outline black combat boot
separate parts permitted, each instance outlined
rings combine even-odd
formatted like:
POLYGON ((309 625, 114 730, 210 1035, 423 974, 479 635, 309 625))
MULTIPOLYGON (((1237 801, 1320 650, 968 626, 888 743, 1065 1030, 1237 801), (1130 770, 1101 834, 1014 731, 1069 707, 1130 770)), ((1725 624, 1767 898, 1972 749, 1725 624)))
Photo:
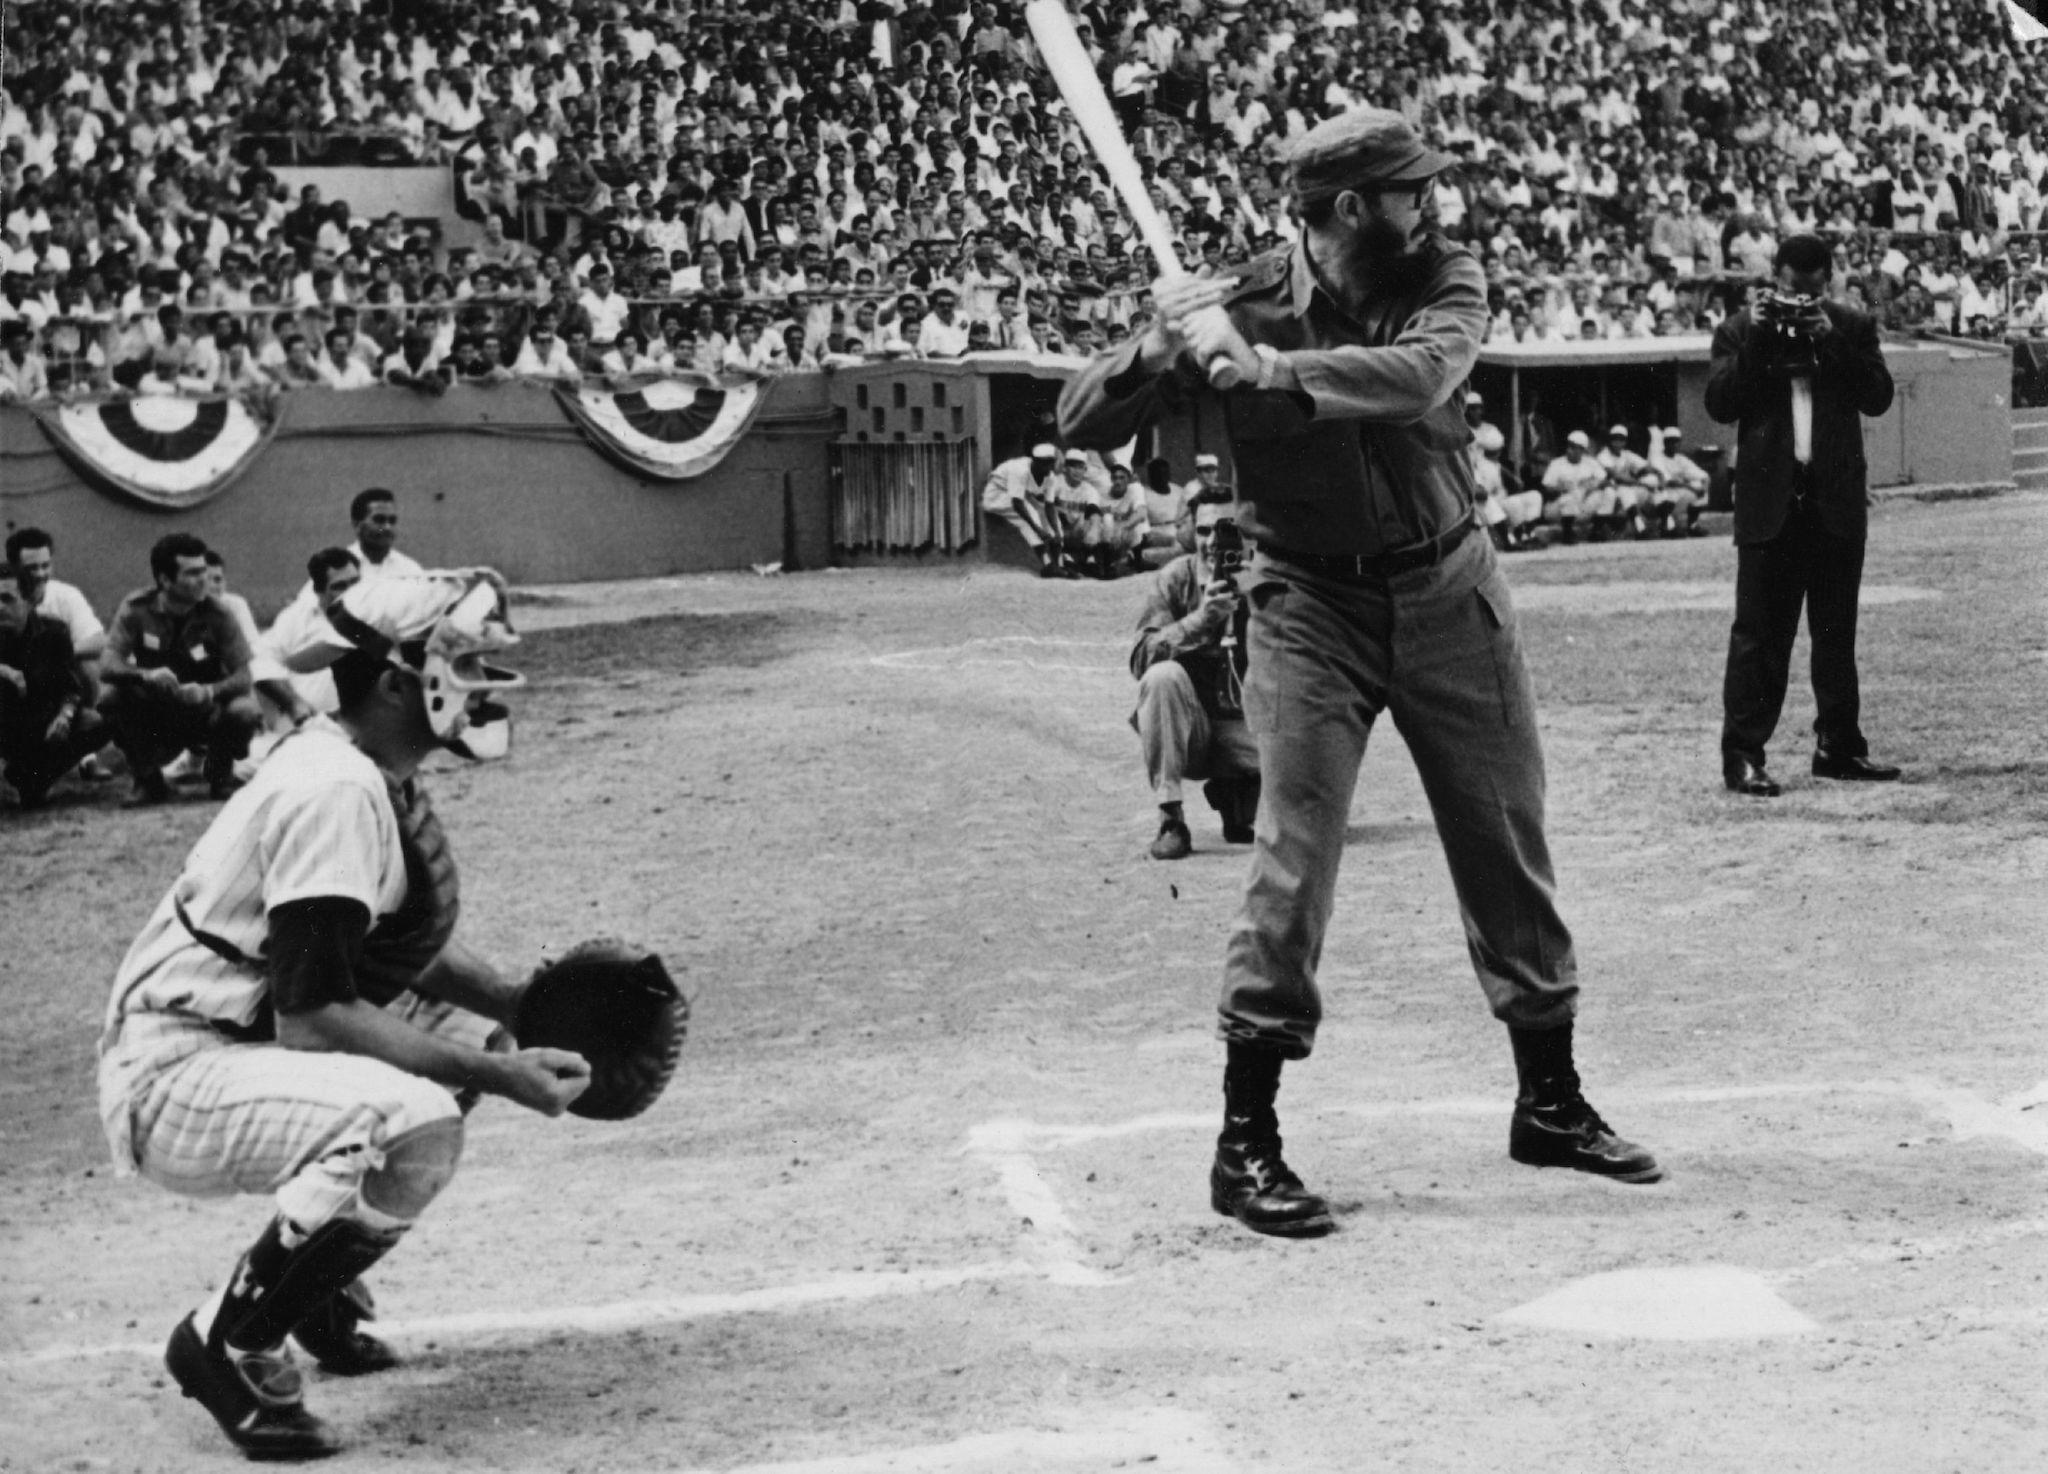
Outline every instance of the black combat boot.
POLYGON ((1275 1105, 1283 1057, 1272 1049, 1236 1042, 1229 1044, 1225 1078, 1225 1116, 1211 1177, 1212 1206, 1218 1213, 1236 1218, 1253 1231, 1280 1237, 1313 1237, 1328 1233, 1334 1227, 1326 1199, 1307 1190, 1283 1159, 1275 1105))
POLYGON ((1520 1084, 1512 1119, 1509 1152, 1513 1160, 1527 1165, 1565 1167, 1633 1184, 1647 1184, 1662 1180, 1663 1172, 1650 1152, 1617 1136, 1582 1095, 1572 1053, 1572 1025, 1545 1030, 1509 1028, 1520 1084))

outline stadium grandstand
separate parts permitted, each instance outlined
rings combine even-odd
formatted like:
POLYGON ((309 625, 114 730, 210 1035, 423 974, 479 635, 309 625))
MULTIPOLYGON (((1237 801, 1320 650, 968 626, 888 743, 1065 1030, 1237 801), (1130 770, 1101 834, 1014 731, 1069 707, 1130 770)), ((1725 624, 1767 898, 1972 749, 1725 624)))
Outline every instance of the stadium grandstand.
MULTIPOLYGON (((728 0, 556 4, 308 0, 295 4, 9 3, 0 134, 0 397, 214 393, 410 382, 775 370, 876 355, 947 357, 986 349, 1082 355, 1129 332, 1152 267, 1038 63, 1018 5, 879 0, 782 7, 728 0), (307 167, 447 172, 447 214, 410 216, 286 181, 307 167)), ((1841 243, 1835 287, 1897 330, 2027 341, 2048 337, 2048 45, 2025 9, 1984 0, 1822 0, 1788 10, 1749 0, 1459 0, 1380 7, 1303 0, 1081 5, 1080 25, 1190 263, 1236 263, 1291 238, 1278 160, 1314 121, 1358 102, 1394 107, 1463 162, 1435 191, 1441 225, 1482 252, 1493 287, 1496 336, 1557 341, 1693 334, 1714 324, 1789 231, 1820 230, 1841 243)))

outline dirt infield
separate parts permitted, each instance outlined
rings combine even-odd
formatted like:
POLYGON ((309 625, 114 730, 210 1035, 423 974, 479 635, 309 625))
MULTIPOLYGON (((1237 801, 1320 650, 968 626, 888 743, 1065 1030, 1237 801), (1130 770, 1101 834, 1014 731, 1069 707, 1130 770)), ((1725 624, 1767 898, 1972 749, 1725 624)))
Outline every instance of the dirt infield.
MULTIPOLYGON (((2042 621, 2048 497, 1886 504, 1875 512, 1862 649, 1867 727, 1910 780, 1894 788, 1820 785, 1804 776, 1811 695, 1796 689, 1773 757, 1789 791, 1768 804, 1721 791, 1714 737, 1734 556, 1724 542, 1563 549, 1510 561, 1544 712, 1554 843, 1587 988, 1580 1049, 1594 1101, 1672 1168, 1665 1185, 1630 1189, 1512 1166, 1504 1155, 1512 1064, 1472 979, 1429 813, 1395 733, 1375 736, 1325 965, 1329 1024, 1281 1095, 1291 1160, 1340 1203, 1341 1232, 1307 1245, 1258 1239, 1206 1208, 1221 1052, 1210 1036, 1221 946, 1245 865, 1202 812, 1191 860, 1156 865, 1122 658, 1138 589, 949 570, 698 578, 534 600, 520 747, 509 765, 442 772, 434 790, 463 866, 468 936, 507 964, 596 933, 658 944, 696 995, 697 1024, 677 1086, 636 1123, 547 1122, 495 1101, 476 1114, 462 1174, 373 1281, 406 1367, 362 1382, 312 1378, 310 1400, 350 1438, 349 1469, 959 1471, 2035 1471, 2048 1462, 2048 1096, 2041 980, 2048 935, 2048 630, 2042 621)), ((0 1044, 0 1470, 188 1470, 239 1467, 210 1423, 166 1381, 160 1347, 263 1219, 261 1202, 188 1202, 110 1174, 91 1104, 91 1044, 114 964, 211 812, 203 803, 132 815, 99 791, 4 823, 6 1041, 0 1044)))

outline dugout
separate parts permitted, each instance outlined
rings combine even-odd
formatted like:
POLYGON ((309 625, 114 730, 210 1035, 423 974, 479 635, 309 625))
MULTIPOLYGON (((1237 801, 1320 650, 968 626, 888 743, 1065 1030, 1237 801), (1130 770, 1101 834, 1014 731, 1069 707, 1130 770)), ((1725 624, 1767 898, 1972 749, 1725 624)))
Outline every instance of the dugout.
MULTIPOLYGON (((1718 446, 1733 460, 1735 427, 1714 422, 1704 407, 1712 338, 1697 334, 1660 338, 1572 343, 1488 343, 1471 380, 1487 402, 1488 414, 1509 436, 1509 456, 1526 463, 1531 413, 1548 418, 1559 443, 1572 429, 1585 429, 1598 447, 1613 423, 1629 424, 1631 449, 1646 454, 1650 426, 1679 426, 1692 453, 1718 446)), ((1887 414, 1864 422, 1864 442, 1872 488, 1899 486, 1989 487, 2012 483, 2012 353, 2002 344, 1888 337, 1883 349, 1897 389, 1887 414)))

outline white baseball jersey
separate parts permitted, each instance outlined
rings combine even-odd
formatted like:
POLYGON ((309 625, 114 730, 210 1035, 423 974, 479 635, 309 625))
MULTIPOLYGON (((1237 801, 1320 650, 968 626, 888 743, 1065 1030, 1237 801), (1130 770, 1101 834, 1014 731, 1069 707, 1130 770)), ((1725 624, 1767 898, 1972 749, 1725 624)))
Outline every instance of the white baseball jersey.
POLYGON ((132 945, 118 972, 106 1020, 110 1033, 125 1013, 171 1013, 241 1027, 254 1022, 269 988, 264 968, 270 909, 289 902, 321 897, 356 900, 376 919, 396 911, 406 897, 406 865, 384 774, 332 721, 317 717, 280 742, 251 782, 232 797, 189 855, 182 873, 132 945), (202 933, 246 959, 232 962, 197 939, 202 933))
MULTIPOLYGON (((456 1109, 444 1090, 364 1056, 314 1055, 235 1043, 230 1031, 256 1022, 269 990, 265 967, 270 907, 320 896, 356 899, 377 919, 400 908, 407 889, 405 861, 384 774, 331 720, 315 718, 281 741, 250 783, 229 801, 189 855, 182 873, 144 927, 119 969, 99 1046, 101 1117, 118 1172, 142 1170, 177 1190, 202 1193, 276 1190, 301 1225, 315 1224, 344 1200, 361 1164, 308 1171, 309 1152, 333 1152, 358 1141, 374 1145, 411 1124, 456 1109), (364 1108, 383 1099, 383 1114, 364 1108)), ((456 1010, 443 1010, 476 1041, 488 1022, 456 1010)))
POLYGON ((293 672, 286 663, 288 657, 311 646, 316 633, 325 627, 325 613, 309 587, 282 610, 269 629, 252 643, 251 674, 256 681, 285 681, 305 704, 317 712, 331 714, 339 708, 338 696, 331 672, 324 670, 304 674, 293 672))
POLYGON ((347 549, 356 559, 360 567, 362 583, 372 583, 383 578, 397 576, 421 576, 424 572, 422 564, 395 549, 389 551, 381 563, 370 561, 358 541, 350 544, 347 549))
MULTIPOLYGON (((385 578, 400 576, 414 577, 423 575, 425 571, 421 564, 395 549, 388 552, 381 563, 371 562, 357 541, 350 544, 346 549, 356 560, 359 566, 361 584, 371 584, 385 578)), ((310 606, 317 612, 317 599, 310 580, 303 584, 292 604, 310 606)))

